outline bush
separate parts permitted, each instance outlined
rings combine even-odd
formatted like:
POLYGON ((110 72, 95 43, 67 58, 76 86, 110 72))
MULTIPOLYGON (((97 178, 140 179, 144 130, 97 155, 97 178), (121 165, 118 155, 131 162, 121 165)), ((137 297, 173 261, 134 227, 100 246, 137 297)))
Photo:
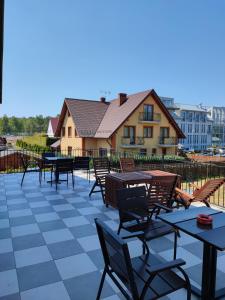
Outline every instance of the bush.
POLYGON ((25 149, 33 152, 38 153, 46 152, 51 150, 50 147, 46 146, 42 146, 35 144, 30 144, 22 140, 17 140, 16 145, 17 146, 23 149, 25 149))

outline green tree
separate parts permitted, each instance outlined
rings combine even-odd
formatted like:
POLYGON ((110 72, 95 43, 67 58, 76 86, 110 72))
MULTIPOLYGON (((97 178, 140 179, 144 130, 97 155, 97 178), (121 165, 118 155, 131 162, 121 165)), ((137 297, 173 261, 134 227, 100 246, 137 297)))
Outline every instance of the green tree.
POLYGON ((10 133, 11 129, 10 131, 10 126, 8 117, 5 115, 4 115, 1 121, 1 129, 0 127, 1 134, 6 134, 10 133))

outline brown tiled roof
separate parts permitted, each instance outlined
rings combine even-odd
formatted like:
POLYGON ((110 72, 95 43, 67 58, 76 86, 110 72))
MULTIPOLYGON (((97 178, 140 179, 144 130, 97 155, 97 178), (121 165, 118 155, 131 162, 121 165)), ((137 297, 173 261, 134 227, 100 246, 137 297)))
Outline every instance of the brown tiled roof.
POLYGON ((95 135, 96 138, 109 138, 127 119, 140 104, 150 95, 152 96, 162 111, 163 111, 169 122, 174 128, 179 138, 183 138, 185 137, 183 133, 160 99, 156 93, 153 89, 142 92, 130 95, 127 96, 127 101, 120 106, 119 103, 119 98, 111 101, 107 111, 105 114, 103 119, 95 135))
POLYGON ((98 101, 87 100, 75 99, 70 99, 66 98, 60 115, 59 123, 57 129, 57 135, 59 135, 66 111, 68 110, 73 119, 77 132, 80 137, 94 137, 97 130, 100 124, 109 105, 106 101, 105 103, 98 101))
POLYGON ((50 118, 50 120, 53 132, 55 134, 59 120, 59 118, 57 117, 52 117, 54 118, 50 118))
POLYGON ((65 99, 63 107, 60 116, 59 123, 57 129, 56 135, 60 135, 61 126, 62 126, 65 114, 68 109, 74 121, 79 136, 82 137, 109 138, 127 119, 140 104, 150 95, 153 97, 156 102, 167 118, 169 122, 174 128, 179 138, 183 138, 185 137, 183 133, 160 99, 156 93, 153 89, 142 92, 130 95, 127 96, 127 101, 120 106, 119 103, 119 99, 115 99, 110 102, 103 103, 99 101, 86 100, 74 99, 65 99))

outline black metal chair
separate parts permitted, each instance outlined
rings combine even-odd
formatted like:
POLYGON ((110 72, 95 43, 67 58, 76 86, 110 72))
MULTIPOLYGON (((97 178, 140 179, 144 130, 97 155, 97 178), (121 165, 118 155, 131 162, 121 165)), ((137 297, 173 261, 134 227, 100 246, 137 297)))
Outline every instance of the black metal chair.
POLYGON ((38 172, 39 174, 39 182, 41 185, 42 175, 42 168, 43 170, 42 164, 42 160, 40 159, 34 159, 36 158, 31 159, 30 157, 23 155, 21 157, 21 162, 23 170, 23 174, 21 182, 21 187, 23 184, 24 178, 26 173, 33 173, 38 172))
MULTIPOLYGON (((70 173, 72 176, 72 184, 74 189, 74 183, 73 166, 73 159, 67 158, 66 158, 64 159, 57 160, 54 168, 55 178, 55 183, 56 189, 57 191, 58 184, 63 181, 66 181, 68 187, 68 177, 70 173), (66 180, 63 180, 59 178, 60 174, 66 174, 66 180)), ((51 179, 51 186, 53 181, 51 179)))
POLYGON ((94 158, 93 160, 93 164, 95 177, 95 181, 91 190, 89 194, 89 198, 90 197, 92 193, 101 192, 103 201, 105 204, 105 176, 109 174, 110 172, 110 163, 108 158, 106 157, 102 158, 94 158), (97 187, 101 188, 97 190, 94 189, 97 187))
POLYGON ((142 231, 143 233, 139 237, 143 243, 143 253, 145 253, 145 248, 149 254, 149 248, 146 242, 163 236, 169 234, 174 233, 174 259, 176 259, 177 243, 177 231, 171 226, 163 222, 156 219, 157 215, 162 209, 166 212, 171 212, 171 209, 162 205, 156 202, 154 206, 151 210, 149 210, 147 201, 146 190, 144 186, 138 186, 140 187, 126 188, 117 191, 117 203, 119 211, 119 219, 120 217, 119 227, 117 232, 119 235, 122 228, 132 233, 142 231))
POLYGON ((90 157, 86 156, 82 157, 83 156, 76 156, 74 160, 74 170, 85 170, 87 173, 87 178, 90 184, 90 157))
POLYGON ((108 275, 119 289, 126 299, 135 300, 148 300, 157 299, 169 294, 182 288, 187 288, 187 300, 191 300, 191 288, 189 279, 187 275, 181 267, 185 264, 185 260, 179 259, 167 262, 163 262, 154 256, 152 255, 144 255, 131 259, 127 243, 123 240, 134 236, 136 235, 127 236, 122 239, 117 235, 106 225, 100 220, 96 219, 95 221, 105 265, 96 299, 99 300, 100 298, 106 274, 108 275), (172 269, 175 269, 181 273, 182 277, 174 272, 172 269))
POLYGON ((42 166, 44 175, 44 179, 45 179, 45 175, 46 169, 48 169, 49 169, 49 167, 52 174, 54 164, 46 159, 46 157, 55 157, 55 152, 43 152, 42 155, 42 166))

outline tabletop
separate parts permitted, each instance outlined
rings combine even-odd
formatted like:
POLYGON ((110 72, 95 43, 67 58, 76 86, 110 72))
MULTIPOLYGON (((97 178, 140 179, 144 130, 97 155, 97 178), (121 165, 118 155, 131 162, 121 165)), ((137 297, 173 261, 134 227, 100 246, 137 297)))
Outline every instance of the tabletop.
POLYGON ((167 223, 188 234, 205 243, 209 244, 219 250, 225 250, 225 213, 221 212, 221 211, 206 207, 199 207, 197 208, 191 208, 185 211, 181 211, 165 214, 158 216, 158 218, 167 223), (212 225, 202 225, 198 223, 196 219, 197 215, 202 213, 204 214, 211 215, 213 219, 212 225))
POLYGON ((114 177, 114 178, 124 182, 129 181, 137 180, 140 181, 148 179, 152 179, 156 177, 158 178, 159 177, 178 176, 177 174, 167 172, 159 170, 153 170, 149 171, 138 171, 119 173, 112 173, 106 176, 114 177))
POLYGON ((50 161, 65 160, 71 160, 74 158, 64 157, 45 157, 46 160, 50 161))

